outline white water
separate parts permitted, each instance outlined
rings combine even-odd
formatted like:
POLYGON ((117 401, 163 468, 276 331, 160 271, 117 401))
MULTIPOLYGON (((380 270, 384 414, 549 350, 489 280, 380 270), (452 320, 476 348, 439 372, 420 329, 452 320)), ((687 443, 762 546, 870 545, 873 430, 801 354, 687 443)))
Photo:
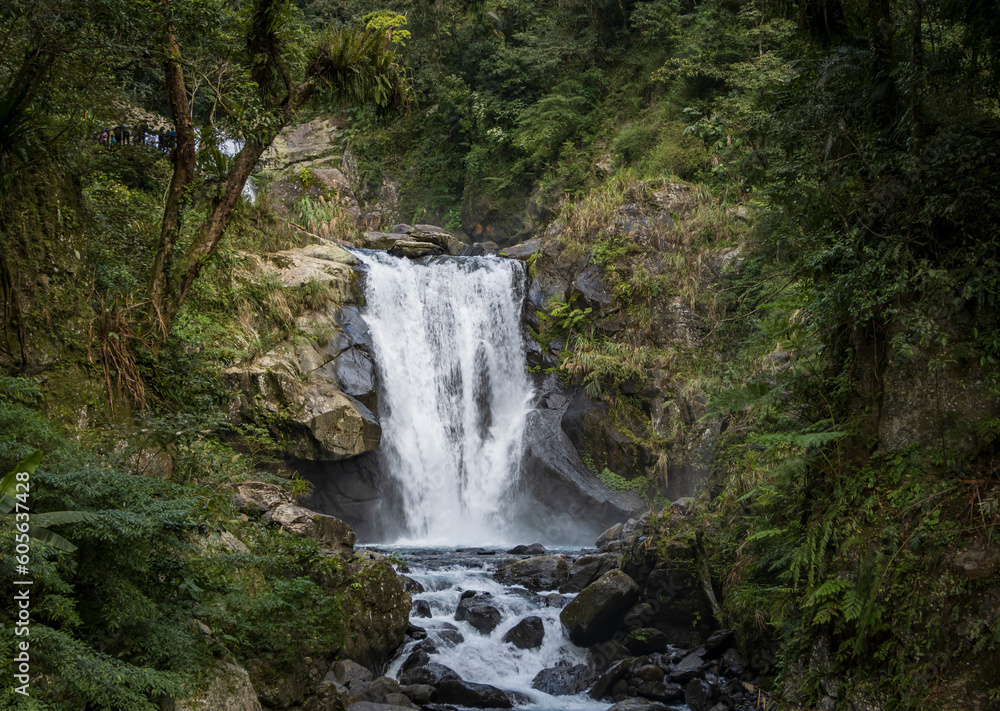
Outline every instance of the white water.
POLYGON ((381 252, 358 252, 367 269, 363 315, 372 336, 380 380, 379 414, 382 430, 380 453, 383 470, 398 483, 403 499, 405 541, 418 543, 477 545, 512 541, 517 534, 508 527, 522 457, 524 424, 534 395, 527 375, 520 325, 525 267, 519 262, 491 257, 438 258, 419 262, 393 257, 381 252))
MULTIPOLYGON (((611 704, 590 699, 585 693, 571 696, 552 696, 531 687, 532 680, 543 668, 587 664, 587 652, 569 641, 559 619, 560 608, 546 606, 539 595, 529 594, 524 590, 504 586, 491 579, 493 565, 485 563, 480 567, 469 568, 467 563, 435 565, 422 562, 420 554, 408 555, 406 551, 396 550, 410 561, 409 575, 424 586, 425 592, 414 595, 415 599, 427 600, 431 608, 433 618, 411 617, 412 623, 426 629, 430 639, 438 642, 438 651, 430 655, 431 661, 450 667, 463 679, 525 694, 531 699, 530 703, 518 706, 519 711, 604 711, 611 704), (503 613, 499 626, 488 635, 481 634, 467 622, 453 619, 463 590, 487 591, 493 595, 492 603, 503 613), (533 615, 542 618, 545 632, 541 648, 522 650, 503 640, 504 635, 524 618, 533 615), (440 640, 434 630, 457 628, 465 640, 453 647, 440 640)), ((402 650, 386 674, 396 679, 400 667, 414 645, 410 643, 402 650)))

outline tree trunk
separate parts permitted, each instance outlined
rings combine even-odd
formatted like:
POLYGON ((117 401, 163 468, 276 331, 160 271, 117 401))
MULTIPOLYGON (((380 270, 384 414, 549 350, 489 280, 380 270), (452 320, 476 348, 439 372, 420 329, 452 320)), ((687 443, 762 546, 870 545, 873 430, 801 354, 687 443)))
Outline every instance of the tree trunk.
MULTIPOLYGON (((198 235, 186 253, 182 267, 183 275, 177 285, 168 290, 158 309, 159 323, 163 340, 165 340, 181 307, 207 259, 214 253, 224 233, 233 209, 239 200, 247 180, 258 160, 267 146, 249 140, 236 158, 224 185, 222 195, 214 200, 210 215, 200 227, 198 235)), ((166 281, 169 285, 170 274, 166 274, 166 281)))
POLYGON ((176 136, 176 144, 171 155, 174 169, 163 215, 160 240, 152 269, 148 290, 149 302, 149 318, 154 330, 159 332, 161 339, 165 341, 178 309, 171 306, 175 296, 171 281, 173 251, 181 231, 181 210, 187 188, 195 176, 195 137, 180 58, 181 54, 174 28, 170 27, 167 32, 168 56, 165 66, 167 94, 173 116, 176 136))

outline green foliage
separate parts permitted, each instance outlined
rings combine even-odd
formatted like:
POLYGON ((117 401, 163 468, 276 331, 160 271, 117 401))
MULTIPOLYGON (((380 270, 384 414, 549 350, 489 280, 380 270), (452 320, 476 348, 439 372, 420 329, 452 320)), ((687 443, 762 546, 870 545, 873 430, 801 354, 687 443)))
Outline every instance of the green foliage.
POLYGON ((406 17, 390 10, 384 9, 371 13, 362 18, 366 30, 376 32, 391 30, 391 42, 404 46, 411 37, 411 33, 407 29, 402 29, 407 23, 406 17))

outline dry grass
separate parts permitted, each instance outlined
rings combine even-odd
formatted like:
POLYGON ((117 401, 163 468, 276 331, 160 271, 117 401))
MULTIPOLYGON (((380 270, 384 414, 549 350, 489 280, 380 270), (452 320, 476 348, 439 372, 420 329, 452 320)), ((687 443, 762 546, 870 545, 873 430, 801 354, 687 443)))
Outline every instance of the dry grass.
POLYGON ((110 406, 113 413, 118 414, 126 402, 140 410, 148 409, 146 383, 134 359, 132 348, 138 345, 150 346, 140 336, 135 326, 135 314, 138 307, 129 300, 122 306, 118 302, 106 303, 104 295, 95 295, 100 313, 91 320, 87 361, 93 363, 98 360, 101 364, 110 406))

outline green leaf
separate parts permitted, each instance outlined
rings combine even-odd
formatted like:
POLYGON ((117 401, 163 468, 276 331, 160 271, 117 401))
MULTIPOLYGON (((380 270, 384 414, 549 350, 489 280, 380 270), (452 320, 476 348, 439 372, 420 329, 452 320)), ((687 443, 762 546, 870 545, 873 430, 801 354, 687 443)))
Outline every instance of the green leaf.
POLYGON ((44 544, 50 545, 60 550, 71 552, 75 551, 77 547, 61 536, 47 529, 32 525, 28 530, 29 535, 35 540, 44 544))

